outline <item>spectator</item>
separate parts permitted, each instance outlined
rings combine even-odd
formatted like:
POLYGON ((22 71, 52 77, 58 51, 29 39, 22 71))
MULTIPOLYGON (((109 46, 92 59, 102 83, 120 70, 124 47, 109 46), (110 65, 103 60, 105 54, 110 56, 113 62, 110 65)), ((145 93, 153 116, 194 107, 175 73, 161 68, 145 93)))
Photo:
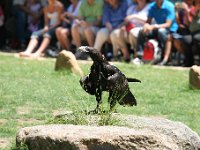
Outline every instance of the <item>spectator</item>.
MULTIPOLYGON (((124 20, 124 24, 120 29, 119 27, 118 32, 114 32, 116 33, 115 38, 117 38, 118 43, 113 43, 113 45, 117 45, 119 42, 120 46, 119 44, 120 49, 126 49, 123 51, 128 51, 127 43, 129 43, 131 45, 131 49, 134 50, 136 50, 136 46, 137 37, 140 31, 147 20, 147 16, 149 8, 149 5, 147 5, 148 0, 137 0, 135 5, 134 3, 127 11, 127 15, 124 20)), ((134 53, 136 57, 136 51, 134 53)))
POLYGON ((178 31, 176 32, 180 33, 185 34, 183 33, 188 33, 188 26, 192 19, 195 14, 195 8, 193 4, 193 0, 183 0, 183 2, 179 2, 175 3, 175 4, 176 20, 178 24, 178 31))
POLYGON ((62 48, 65 49, 69 50, 71 49, 69 39, 71 25, 72 27, 74 23, 74 21, 77 17, 78 15, 78 11, 80 7, 81 1, 77 0, 69 0, 71 1, 71 5, 68 8, 66 12, 62 15, 62 19, 64 23, 64 24, 62 27, 58 27, 56 30, 56 36, 61 45, 62 48))
MULTIPOLYGON (((128 1, 114 0, 107 0, 104 5, 103 18, 103 24, 105 27, 100 29, 97 34, 95 41, 94 47, 99 51, 100 51, 104 42, 108 41, 111 34, 112 35, 114 31, 115 33, 115 29, 119 28, 119 27, 123 21, 123 20, 126 15, 126 13, 125 13, 128 7, 127 2, 128 1)), ((115 52, 117 51, 117 47, 113 44, 113 48, 115 56, 117 56, 117 54, 115 52)), ((129 59, 128 56, 127 52, 123 52, 124 56, 125 59, 129 59)), ((112 36, 111 35, 111 40, 112 40, 112 36)))
POLYGON ((31 39, 26 50, 25 51, 20 53, 19 55, 22 57, 40 57, 44 51, 50 43, 52 37, 53 38, 55 35, 55 30, 61 23, 61 14, 63 13, 64 9, 62 3, 56 0, 48 0, 48 5, 44 9, 45 20, 45 24, 44 28, 35 32, 31 35, 31 39), (38 44, 39 40, 38 38, 40 37, 43 36, 43 40, 40 46, 35 53, 32 54, 32 53, 38 44))
POLYGON ((190 33, 189 29, 189 25, 192 20, 192 19, 195 14, 195 8, 193 4, 193 1, 189 0, 184 0, 183 2, 179 2, 175 3, 176 20, 178 25, 178 29, 176 34, 175 32, 172 37, 173 37, 173 43, 175 47, 178 52, 182 52, 183 48, 182 47, 181 41, 182 35, 186 35, 190 33))
POLYGON ((19 41, 19 47, 23 49, 26 46, 27 32, 28 31, 26 26, 27 20, 27 15, 32 16, 35 20, 41 17, 39 16, 41 15, 37 15, 31 12, 31 11, 26 5, 26 0, 13 0, 13 15, 15 16, 16 20, 16 32, 17 32, 16 34, 17 38, 19 41))
MULTIPOLYGON (((74 24, 71 30, 72 34, 72 38, 74 43, 76 47, 80 47, 81 45, 81 40, 85 39, 90 47, 94 46, 94 41, 97 31, 98 31, 101 24, 102 12, 103 5, 103 1, 99 0, 82 0, 82 1, 78 14, 78 19, 76 19, 74 24)), ((79 60, 79 52, 77 52, 76 56, 79 60)))
POLYGON ((146 38, 156 38, 159 42, 159 44, 164 51, 164 56, 163 60, 158 64, 161 65, 165 65, 169 62, 168 61, 171 51, 171 47, 172 43, 171 38, 171 33, 176 32, 178 27, 175 16, 174 5, 170 2, 167 0, 155 0, 155 2, 152 2, 149 9, 148 17, 147 21, 144 26, 142 31, 139 33, 137 43, 137 51, 143 51, 144 45, 146 38), (154 18, 157 24, 151 24, 154 18))
POLYGON ((25 4, 26 0, 13 0, 13 15, 15 16, 16 22, 16 37, 19 41, 18 45, 21 45, 19 46, 23 48, 25 47, 26 37, 26 15, 29 11, 25 6, 25 4))
MULTIPOLYGON (((27 4, 26 4, 28 9, 37 16, 39 16, 43 13, 41 13, 42 9, 41 3, 37 0, 27 0, 27 4)), ((30 15, 28 15, 28 29, 30 33, 31 31, 31 33, 37 30, 39 30, 40 18, 41 17, 34 17, 30 15)))
MULTIPOLYGON (((189 18, 190 19, 188 16, 188 21, 189 31, 190 33, 185 35, 181 38, 183 46, 182 46, 184 54, 185 54, 185 66, 188 67, 192 66, 194 63, 193 52, 192 50, 193 44, 198 43, 199 45, 200 41, 200 1, 198 0, 194 0, 195 6, 195 14, 190 22, 189 18)), ((189 11, 186 11, 187 14, 185 15, 189 16, 189 11)))

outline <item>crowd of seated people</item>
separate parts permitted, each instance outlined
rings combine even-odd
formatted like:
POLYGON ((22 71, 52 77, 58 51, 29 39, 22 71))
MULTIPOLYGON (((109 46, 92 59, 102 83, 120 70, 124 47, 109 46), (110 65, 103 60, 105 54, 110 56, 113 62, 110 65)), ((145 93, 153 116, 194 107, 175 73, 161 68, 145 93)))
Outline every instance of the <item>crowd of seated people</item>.
POLYGON ((2 33, 10 29, 9 26, 16 27, 13 31, 14 35, 10 38, 7 34, 0 34, 0 47, 7 46, 13 39, 17 44, 16 48, 20 50, 19 56, 24 57, 41 57, 46 51, 49 45, 59 43, 58 51, 64 49, 71 51, 74 53, 77 59, 88 59, 75 49, 82 45, 86 45, 94 47, 99 51, 106 55, 103 51, 105 48, 106 43, 112 51, 112 59, 118 61, 120 56, 122 61, 129 62, 136 59, 142 61, 142 55, 145 48, 145 44, 151 39, 155 40, 159 43, 158 46, 161 50, 161 56, 159 60, 154 61, 155 64, 162 65, 168 65, 172 58, 171 56, 172 52, 182 53, 184 61, 181 65, 188 66, 192 66, 194 63, 194 53, 193 45, 200 46, 200 22, 200 4, 199 0, 112 0, 30 0, 5 0, 0 2, 0 32, 2 33), (7 4, 12 4, 10 7, 10 12, 4 9, 7 4), (11 26, 13 22, 16 26, 11 26))

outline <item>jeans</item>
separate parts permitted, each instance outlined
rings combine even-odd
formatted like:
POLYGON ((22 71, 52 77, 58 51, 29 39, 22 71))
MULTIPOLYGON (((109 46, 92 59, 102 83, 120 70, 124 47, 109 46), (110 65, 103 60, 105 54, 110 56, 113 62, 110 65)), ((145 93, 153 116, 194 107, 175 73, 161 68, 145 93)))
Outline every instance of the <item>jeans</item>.
POLYGON ((141 51, 139 52, 143 51, 144 47, 144 43, 147 41, 149 40, 147 39, 155 39, 159 42, 159 46, 163 49, 165 46, 165 45, 167 38, 168 34, 170 33, 168 29, 163 28, 159 28, 161 29, 154 30, 151 32, 147 34, 143 33, 143 30, 140 31, 138 36, 137 43, 137 51, 141 51))
POLYGON ((16 34, 17 38, 21 43, 25 43, 26 39, 27 32, 26 28, 26 24, 27 20, 26 17, 27 19, 26 13, 21 10, 20 9, 18 6, 13 6, 13 13, 16 19, 16 34))
POLYGON ((49 30, 45 33, 43 33, 43 29, 36 31, 32 33, 31 38, 36 38, 37 39, 42 36, 45 37, 50 38, 54 38, 55 36, 55 29, 57 28, 53 28, 49 30))
POLYGON ((185 57, 185 65, 188 66, 192 66, 194 64, 194 60, 192 48, 193 44, 200 43, 200 31, 186 35, 183 36, 181 40, 182 40, 183 43, 182 43, 184 46, 183 45, 185 57))
POLYGON ((97 33, 95 41, 94 48, 98 50, 99 51, 100 51, 103 45, 109 38, 109 32, 107 28, 101 28, 97 33))

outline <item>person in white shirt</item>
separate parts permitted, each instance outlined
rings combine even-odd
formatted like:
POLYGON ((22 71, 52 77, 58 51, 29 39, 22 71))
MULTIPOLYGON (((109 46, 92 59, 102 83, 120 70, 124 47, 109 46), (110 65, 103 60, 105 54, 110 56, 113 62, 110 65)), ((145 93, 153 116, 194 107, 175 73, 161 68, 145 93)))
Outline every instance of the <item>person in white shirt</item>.
POLYGON ((44 28, 39 30, 32 33, 30 42, 29 42, 28 46, 24 52, 19 53, 19 56, 24 57, 39 57, 43 55, 43 53, 50 43, 51 39, 55 36, 55 30, 61 23, 61 14, 63 14, 64 8, 62 3, 57 0, 48 0, 48 5, 44 8, 45 24, 44 28), (42 42, 37 50, 33 53, 32 53, 38 45, 39 43, 39 37, 43 37, 43 38, 42 42))
POLYGON ((117 46, 117 47, 123 51, 128 51, 127 43, 129 43, 131 47, 132 48, 130 49, 135 51, 134 54, 136 53, 136 43, 139 32, 141 30, 147 19, 148 11, 149 9, 148 0, 136 0, 136 4, 135 2, 132 6, 131 5, 127 11, 127 15, 124 20, 124 22, 120 28, 115 32, 111 35, 112 43, 112 44, 117 46))

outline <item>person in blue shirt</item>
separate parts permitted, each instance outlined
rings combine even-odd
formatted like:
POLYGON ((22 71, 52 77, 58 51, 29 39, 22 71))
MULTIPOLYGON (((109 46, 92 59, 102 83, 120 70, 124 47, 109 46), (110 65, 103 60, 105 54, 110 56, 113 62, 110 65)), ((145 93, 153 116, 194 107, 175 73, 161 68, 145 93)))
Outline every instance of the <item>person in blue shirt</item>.
POLYGON ((168 63, 169 55, 170 57, 172 43, 171 38, 171 33, 176 32, 178 28, 178 26, 176 22, 175 11, 173 3, 172 3, 167 0, 156 0, 150 5, 147 22, 145 24, 142 31, 139 34, 137 44, 137 51, 139 51, 143 50, 144 46, 144 41, 145 43, 146 39, 153 38, 157 39, 161 48, 164 49, 164 50, 163 55, 164 53, 163 60, 158 64, 161 65, 165 65, 168 63), (154 19, 156 23, 154 24, 152 24, 153 19, 154 19))
MULTIPOLYGON (((103 45, 106 41, 110 41, 110 36, 112 36, 112 33, 115 32, 116 29, 120 27, 120 26, 123 22, 126 15, 126 11, 128 8, 128 6, 127 1, 121 0, 106 0, 104 4, 103 13, 102 24, 103 22, 103 28, 100 29, 97 34, 95 41, 94 48, 95 48, 99 51, 100 51, 103 45)), ((129 56, 128 52, 124 51, 125 52, 122 52, 125 59, 129 58, 129 56)), ((117 48, 116 48, 114 44, 113 47, 114 52, 115 52, 117 48)))

